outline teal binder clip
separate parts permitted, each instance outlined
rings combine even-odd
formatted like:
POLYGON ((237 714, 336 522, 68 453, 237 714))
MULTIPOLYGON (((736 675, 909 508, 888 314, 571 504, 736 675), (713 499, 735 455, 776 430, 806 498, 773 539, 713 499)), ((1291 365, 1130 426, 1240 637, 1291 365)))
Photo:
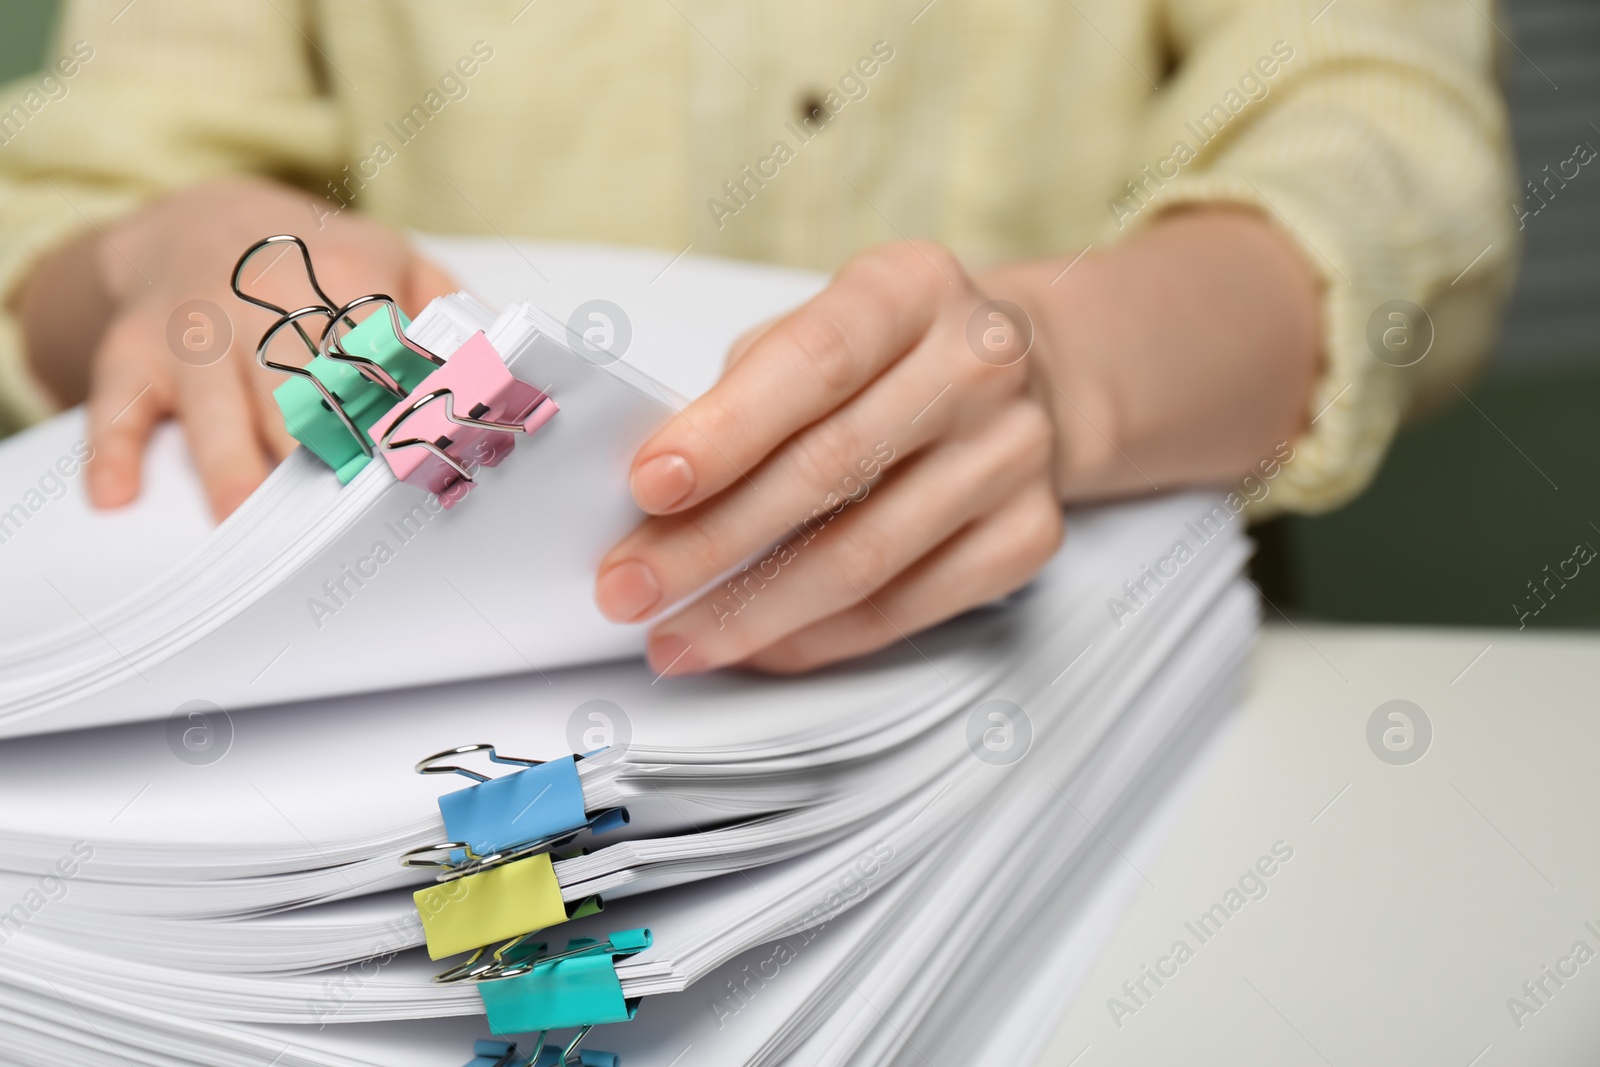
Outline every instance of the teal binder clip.
POLYGON ((589 938, 572 939, 564 952, 541 955, 546 944, 520 945, 504 954, 477 982, 492 1034, 535 1032, 626 1021, 634 1016, 639 1001, 625 999, 615 968, 616 962, 650 948, 652 935, 646 927, 615 932, 604 942, 589 938))
POLYGON ((371 459, 374 447, 369 431, 378 418, 413 391, 443 360, 411 341, 404 332, 409 322, 392 298, 379 294, 363 296, 341 307, 320 288, 304 241, 287 234, 268 237, 251 246, 240 258, 233 273, 232 288, 239 299, 278 313, 280 318, 264 333, 255 353, 261 366, 290 376, 273 394, 290 434, 337 473, 341 483, 348 483, 371 459), (241 283, 245 265, 267 247, 290 244, 299 250, 312 291, 322 302, 291 311, 244 292, 241 283), (304 367, 273 361, 267 354, 279 331, 292 326, 312 357, 304 367), (372 315, 358 325, 350 315, 367 304, 384 304, 388 316, 372 315), (316 342, 299 320, 314 316, 328 320, 316 342), (352 328, 346 336, 339 336, 340 323, 352 328))
POLYGON ((293 375, 273 392, 290 433, 334 470, 342 483, 348 483, 370 460, 374 451, 370 428, 382 416, 413 391, 442 361, 404 336, 409 321, 388 296, 372 295, 356 299, 330 316, 317 353, 306 366, 311 379, 293 375), (368 303, 383 303, 389 315, 371 315, 341 339, 337 332, 340 324, 350 324, 349 312, 368 303), (345 417, 335 416, 326 393, 337 399, 345 417))

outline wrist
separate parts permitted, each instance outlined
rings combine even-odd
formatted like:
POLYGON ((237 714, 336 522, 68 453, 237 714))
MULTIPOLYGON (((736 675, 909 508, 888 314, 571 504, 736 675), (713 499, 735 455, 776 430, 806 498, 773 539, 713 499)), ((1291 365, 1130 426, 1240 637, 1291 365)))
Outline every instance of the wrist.
POLYGON ((1186 485, 1229 483, 1305 426, 1309 396, 1321 357, 1320 294, 1315 274, 1292 243, 1264 217, 1250 210, 1217 206, 1170 212, 1125 242, 1101 252, 1005 268, 984 277, 990 292, 1019 304, 1034 322, 1037 355, 1032 370, 1058 431, 1057 489, 1063 500, 1084 500, 1186 485))

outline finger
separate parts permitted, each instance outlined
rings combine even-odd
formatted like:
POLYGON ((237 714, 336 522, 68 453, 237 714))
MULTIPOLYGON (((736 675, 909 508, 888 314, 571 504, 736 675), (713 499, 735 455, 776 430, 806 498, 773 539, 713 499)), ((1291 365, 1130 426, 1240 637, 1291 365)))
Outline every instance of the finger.
POLYGON ((738 362, 762 336, 764 336, 783 316, 773 316, 743 332, 732 343, 725 358, 723 370, 724 374, 738 362))
POLYGON ((461 287, 447 271, 427 258, 413 254, 409 260, 400 300, 411 316, 417 314, 431 301, 437 297, 458 291, 461 287))
POLYGON ((177 410, 213 514, 220 522, 234 511, 265 478, 271 470, 259 439, 255 395, 232 362, 232 356, 209 366, 184 369, 177 378, 177 410))
POLYGON ((248 367, 244 375, 244 383, 248 391, 257 431, 257 440, 262 452, 275 464, 280 463, 298 447, 299 442, 289 433, 281 410, 267 387, 268 383, 256 367, 248 367))
MULTIPOLYGON (((284 383, 285 375, 261 366, 257 361, 255 347, 264 332, 272 325, 273 317, 268 315, 259 316, 263 321, 253 321, 241 314, 242 323, 236 326, 233 341, 223 359, 237 368, 251 404, 260 450, 275 463, 280 463, 299 445, 285 427, 283 415, 274 397, 274 390, 284 383)), ((303 362, 308 356, 296 337, 291 337, 292 331, 281 332, 270 357, 303 362)), ((324 320, 319 317, 301 321, 314 335, 324 320)))
MULTIPOLYGON (((361 224, 342 227, 335 233, 307 239, 320 288, 337 304, 348 302, 362 295, 380 293, 394 297, 403 307, 407 306, 407 285, 415 255, 401 236, 364 220, 354 220, 361 224)), ((286 287, 294 294, 276 301, 286 307, 298 307, 323 302, 305 287, 305 274, 294 252, 266 260, 264 289, 271 282, 286 287)))
POLYGON ((933 322, 948 287, 946 279, 958 276, 959 267, 947 251, 905 244, 872 250, 847 263, 827 289, 772 327, 729 370, 723 379, 649 440, 636 454, 629 483, 638 506, 653 514, 683 511, 743 478, 783 441, 838 407, 918 342, 933 322), (923 257, 938 257, 948 265, 937 273, 923 257))
POLYGON ((806 527, 761 560, 658 626, 649 639, 648 655, 658 671, 689 648, 676 673, 737 663, 790 635, 873 594, 975 517, 995 508, 1029 482, 1047 482, 1049 421, 1035 405, 1019 400, 976 440, 953 441, 935 448, 883 484, 872 500, 843 504, 833 521, 806 527))
POLYGON ((1043 487, 1011 501, 1007 507, 972 524, 875 594, 764 649, 746 661, 747 666, 775 673, 797 673, 887 647, 970 609, 1008 595, 1028 582, 1059 548, 1063 534, 1062 513, 1052 494, 1043 487))
POLYGON ((136 328, 119 324, 108 331, 95 358, 95 370, 86 407, 89 446, 93 458, 88 470, 87 487, 91 503, 100 508, 120 507, 136 498, 140 489, 143 451, 155 426, 173 410, 168 369, 153 362, 148 351, 135 338, 136 328))
MULTIPOLYGON (((260 365, 256 349, 259 341, 275 322, 276 316, 264 313, 257 315, 250 309, 239 314, 241 321, 235 326, 234 339, 221 362, 236 369, 248 402, 259 450, 271 467, 281 463, 300 444, 287 430, 282 410, 275 399, 275 391, 288 380, 285 374, 260 365)), ((266 357, 296 365, 304 365, 311 356, 294 330, 290 328, 279 331, 266 357)), ((318 315, 298 320, 314 340, 327 321, 327 317, 318 315)))
POLYGON ((693 511, 650 519, 606 554, 598 570, 597 601, 604 614, 617 621, 635 621, 690 594, 744 560, 832 509, 841 496, 857 493, 860 480, 872 481, 891 463, 904 463, 932 441, 948 434, 957 420, 958 398, 976 413, 968 417, 990 419, 1006 404, 995 384, 1018 392, 1020 386, 1000 381, 1005 374, 930 336, 928 344, 903 359, 831 417, 804 430, 754 472, 756 484, 740 482, 693 511))

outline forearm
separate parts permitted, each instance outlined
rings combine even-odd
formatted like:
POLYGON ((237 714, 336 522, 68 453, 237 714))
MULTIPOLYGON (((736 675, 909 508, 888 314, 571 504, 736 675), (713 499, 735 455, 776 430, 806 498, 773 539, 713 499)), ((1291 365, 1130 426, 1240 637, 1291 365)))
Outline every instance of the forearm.
POLYGON ((991 296, 1020 304, 1033 321, 1036 334, 1031 360, 1035 391, 1050 410, 1057 428, 1056 486, 1061 499, 1070 502, 1232 480, 1305 427, 1307 400, 1321 359, 1317 282, 1297 251, 1260 216, 1250 211, 1221 208, 1176 212, 1126 243, 1100 254, 1092 251, 1064 272, 1073 258, 1002 268, 979 280, 991 296))

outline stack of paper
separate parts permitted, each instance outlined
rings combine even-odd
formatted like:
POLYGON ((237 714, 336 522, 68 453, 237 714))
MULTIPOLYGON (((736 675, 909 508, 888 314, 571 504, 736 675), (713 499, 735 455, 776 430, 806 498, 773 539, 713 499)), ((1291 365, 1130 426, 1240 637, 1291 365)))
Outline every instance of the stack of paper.
MULTIPOLYGON (((558 951, 569 939, 648 927, 650 947, 615 960, 613 981, 638 1017, 594 1031, 582 1047, 620 1053, 627 1065, 1019 1061, 1036 1050, 1107 917, 1137 884, 1138 842, 1234 699, 1255 623, 1254 597, 1239 577, 1247 543, 1215 500, 1196 494, 1070 515, 1068 544, 1029 590, 864 661, 796 680, 731 673, 693 680, 657 679, 635 660, 572 666, 636 648, 640 635, 594 616, 584 569, 633 518, 609 439, 641 440, 651 427, 626 421, 676 402, 673 392, 632 370, 583 360, 552 321, 515 310, 489 329, 562 405, 560 415, 509 459, 313 637, 296 630, 295 600, 355 530, 411 491, 376 462, 344 488, 302 454, 217 531, 205 530, 177 448, 156 452, 153 485, 185 520, 186 556, 158 543, 159 509, 121 517, 126 566, 144 575, 99 603, 78 603, 60 626, 0 646, 0 729, 27 734, 0 748, 0 899, 19 902, 0 914, 0 1034, 18 1061, 231 1064, 457 1064, 488 1031, 478 983, 431 980, 455 959, 430 962, 412 892, 432 878, 400 857, 448 838, 437 799, 468 780, 411 773, 417 759, 464 744, 494 743, 501 753, 545 759, 608 743, 575 766, 584 809, 628 808, 630 823, 558 849, 550 869, 568 907, 600 894, 606 907, 540 933, 558 951), (1161 582, 1143 576, 1181 540, 1185 562, 1161 582)), ((47 598, 68 599, 73 552, 96 552, 100 519, 67 499, 16 538, 53 534, 27 562, 47 598)), ((743 312, 700 332, 707 353, 816 281, 738 270, 743 312)), ((0 447, 5 477, 76 440, 70 416, 0 447)), ((501 252, 442 245, 463 275, 505 276, 501 252)), ((650 353, 651 300, 675 308, 674 291, 629 297, 636 343, 650 353)), ((627 255, 572 252, 569 273, 629 265, 627 255)), ((730 268, 683 262, 676 285, 698 289, 730 268)), ((423 315, 410 333, 445 328, 423 315)), ((695 336, 673 323, 677 351, 695 336)), ((556 262, 552 249, 513 250, 556 262)))

